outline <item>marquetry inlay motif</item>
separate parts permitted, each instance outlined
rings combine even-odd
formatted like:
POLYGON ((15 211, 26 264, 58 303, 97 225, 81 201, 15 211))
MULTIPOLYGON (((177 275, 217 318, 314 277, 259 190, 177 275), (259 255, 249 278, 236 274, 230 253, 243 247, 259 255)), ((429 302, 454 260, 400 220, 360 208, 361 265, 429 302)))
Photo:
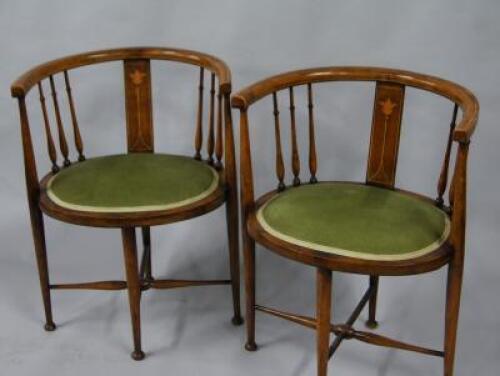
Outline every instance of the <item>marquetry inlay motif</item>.
POLYGON ((126 100, 127 128, 127 132, 128 150, 133 152, 152 151, 153 147, 152 114, 150 65, 148 60, 127 60, 125 63, 125 78, 126 100))
POLYGON ((374 111, 372 125, 369 160, 368 163, 367 182, 389 187, 394 187, 400 132, 401 120, 404 98, 404 87, 398 84, 378 82, 376 89, 374 111))

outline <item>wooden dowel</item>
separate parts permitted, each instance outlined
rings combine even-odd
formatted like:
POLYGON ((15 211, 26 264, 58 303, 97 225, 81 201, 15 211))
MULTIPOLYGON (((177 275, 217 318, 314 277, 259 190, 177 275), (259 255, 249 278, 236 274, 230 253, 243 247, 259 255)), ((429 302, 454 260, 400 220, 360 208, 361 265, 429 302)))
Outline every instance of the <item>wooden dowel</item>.
POLYGON ((207 146, 208 160, 209 164, 213 165, 214 161, 213 155, 214 151, 214 128, 215 106, 215 75, 213 72, 211 75, 210 97, 209 120, 209 127, 207 139, 207 146))
POLYGON ((312 329, 316 329, 317 323, 315 319, 313 318, 301 315, 298 315, 274 309, 267 307, 256 305, 255 308, 258 311, 266 313, 276 317, 278 317, 295 323, 312 329))
POLYGON ((273 94, 273 110, 275 129, 276 156, 276 172, 279 182, 278 186, 278 190, 281 191, 285 189, 284 177, 285 173, 284 163, 283 159, 281 141, 280 129, 279 116, 279 108, 278 103, 277 94, 275 91, 273 94))
POLYGON ((222 95, 220 90, 217 95, 217 117, 216 132, 215 151, 216 159, 215 166, 218 170, 222 167, 223 145, 223 139, 222 141, 223 136, 222 119, 223 114, 222 107, 222 95))
POLYGON ((50 124, 47 112, 45 98, 43 91, 42 81, 38 82, 38 87, 41 106, 43 115, 45 132, 46 134, 47 145, 49 157, 52 163, 52 172, 55 173, 59 171, 59 168, 57 164, 57 154, 52 135, 50 127, 50 124))
POLYGON ((292 158, 292 171, 294 176, 293 181, 294 186, 300 185, 300 180, 299 176, 300 170, 300 164, 297 140, 296 130, 295 115, 294 94, 293 85, 289 89, 290 117, 291 123, 291 136, 292 158))
MULTIPOLYGON (((370 287, 369 287, 355 308, 346 322, 345 325, 352 326, 359 316, 369 300, 372 294, 376 291, 370 287)), ((332 357, 335 352, 345 338, 345 336, 341 334, 342 335, 337 335, 335 339, 330 347, 329 352, 329 357, 332 357)))
POLYGON ((195 154, 194 158, 201 161, 201 151, 203 140, 203 131, 202 127, 203 119, 203 94, 204 72, 204 68, 200 66, 199 87, 198 105, 197 120, 195 138, 195 154))
POLYGON ((51 89, 51 93, 52 95, 55 114, 57 126, 60 149, 63 159, 63 165, 66 167, 71 164, 68 158, 68 147, 65 135, 58 103, 56 90, 54 80, 52 75, 50 75, 49 78, 51 89))
POLYGON ((436 204, 442 208, 444 203, 443 196, 447 186, 449 170, 449 166, 451 150, 453 141, 453 133, 456 126, 456 122, 458 110, 458 105, 455 103, 453 113, 448 136, 446 148, 445 155, 442 166, 437 188, 438 196, 436 200, 436 204))
POLYGON ((119 290, 126 289, 127 285, 125 281, 98 281, 94 282, 75 283, 61 284, 51 284, 50 287, 52 289, 73 289, 106 290, 119 290))
POLYGON ((72 93, 67 70, 65 70, 64 75, 66 90, 69 103, 70 110, 73 128, 75 146, 78 153, 78 161, 84 161, 85 157, 83 153, 83 144, 80 132, 75 109, 72 93))
POLYGON ((219 285, 226 285, 231 284, 231 280, 169 280, 153 279, 155 280, 149 281, 149 285, 153 288, 160 289, 168 289, 185 287, 196 286, 219 285))
POLYGON ((358 331, 347 325, 332 325, 332 332, 338 336, 343 336, 347 339, 354 339, 377 346, 394 348, 409 351, 435 356, 444 357, 444 352, 409 344, 387 337, 368 332, 358 331))
POLYGON ((317 181, 316 175, 317 169, 317 160, 315 138, 314 118, 313 113, 313 101, 312 84, 309 82, 307 86, 308 90, 308 104, 309 126, 309 167, 311 176, 310 179, 310 183, 316 183, 317 181))

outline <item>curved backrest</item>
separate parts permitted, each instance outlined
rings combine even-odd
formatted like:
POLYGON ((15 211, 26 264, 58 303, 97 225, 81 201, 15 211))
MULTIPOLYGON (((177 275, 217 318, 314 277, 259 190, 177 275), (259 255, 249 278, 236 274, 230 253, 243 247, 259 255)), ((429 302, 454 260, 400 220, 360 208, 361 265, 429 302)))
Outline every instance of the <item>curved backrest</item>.
POLYGON ((251 159, 247 111, 252 104, 267 96, 273 97, 276 149, 276 174, 278 181, 278 191, 285 189, 284 176, 284 164, 281 143, 280 123, 277 93, 282 90, 288 90, 289 100, 293 185, 299 185, 300 162, 295 121, 295 110, 294 87, 301 85, 307 85, 309 145, 309 161, 310 183, 316 183, 317 162, 314 118, 313 87, 315 83, 334 81, 371 81, 376 83, 366 180, 367 184, 379 185, 390 189, 394 188, 401 122, 404 104, 405 90, 407 86, 431 92, 446 98, 453 102, 453 113, 441 171, 438 181, 436 204, 441 207, 445 206, 443 196, 447 188, 450 157, 453 140, 459 143, 454 175, 449 191, 449 210, 461 212, 455 216, 455 223, 465 221, 465 180, 466 162, 469 140, 474 131, 478 119, 479 105, 474 95, 467 89, 452 82, 435 77, 407 71, 373 67, 323 67, 288 72, 267 78, 245 88, 233 95, 232 106, 239 109, 241 113, 241 165, 243 214, 248 213, 254 203, 252 166, 251 159), (461 121, 456 125, 459 108, 462 113, 461 121))
POLYGON ((203 99, 205 72, 209 72, 210 91, 208 125, 206 144, 207 161, 218 168, 222 168, 222 158, 225 157, 226 173, 228 169, 234 171, 234 146, 230 108, 231 74, 227 65, 216 57, 199 52, 181 49, 149 47, 133 47, 89 52, 65 57, 42 64, 28 71, 18 78, 11 86, 11 94, 19 100, 24 153, 28 184, 37 187, 38 183, 25 99, 30 90, 37 86, 43 116, 48 153, 52 164, 52 172, 56 173, 60 168, 71 164, 65 126, 62 120, 60 108, 54 77, 59 74, 64 76, 65 89, 70 113, 75 146, 78 153, 77 160, 81 161, 85 159, 83 142, 77 117, 76 105, 73 99, 69 71, 80 67, 113 61, 123 61, 128 152, 150 152, 154 151, 150 60, 165 60, 189 64, 199 67, 199 73, 197 115, 194 144, 196 159, 202 159, 203 135, 203 99), (44 90, 44 84, 48 80, 55 118, 58 142, 62 163, 58 161, 58 154, 51 130, 44 90), (225 132, 222 126, 223 120, 225 124, 225 132))

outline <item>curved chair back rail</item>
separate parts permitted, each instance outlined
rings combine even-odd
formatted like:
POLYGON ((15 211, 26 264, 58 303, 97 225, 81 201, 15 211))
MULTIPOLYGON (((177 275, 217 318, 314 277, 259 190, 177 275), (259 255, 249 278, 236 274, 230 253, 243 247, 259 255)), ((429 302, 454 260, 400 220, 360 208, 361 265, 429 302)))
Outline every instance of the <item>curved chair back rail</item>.
POLYGON ((313 83, 333 81, 364 81, 391 82, 432 92, 448 99, 459 105, 463 113, 462 121, 456 126, 453 136, 456 141, 467 142, 474 131, 477 122, 479 111, 479 104, 474 95, 467 89, 455 83, 440 78, 409 71, 376 67, 323 67, 291 71, 264 79, 239 91, 233 95, 232 102, 233 107, 245 110, 253 103, 268 95, 286 88, 313 83))
POLYGON ((28 71, 18 78, 11 86, 11 94, 18 99, 19 105, 26 175, 30 200, 36 203, 40 184, 35 160, 25 97, 36 85, 40 101, 46 138, 46 149, 52 165, 52 173, 56 173, 62 168, 69 166, 72 162, 67 136, 72 133, 75 149, 78 154, 74 161, 85 161, 84 146, 68 71, 80 67, 114 61, 123 61, 127 139, 128 152, 154 152, 154 133, 153 126, 151 60, 173 61, 193 65, 199 68, 198 97, 196 107, 197 112, 194 139, 194 157, 199 160, 203 159, 223 172, 225 184, 235 185, 236 178, 234 156, 234 144, 230 106, 231 74, 227 65, 219 58, 199 52, 181 49, 148 47, 133 47, 89 52, 68 56, 42 64, 28 71), (57 92, 56 75, 63 76, 64 101, 60 100, 57 92), (61 107, 68 104, 70 117, 68 124, 64 124, 61 107), (204 125, 204 111, 208 111, 207 126, 204 125), (208 106, 204 107, 204 99, 208 96, 208 106), (208 81, 207 95, 203 94, 208 81), (51 110, 54 114, 53 118, 48 115, 51 110))
POLYGON ((89 52, 68 56, 47 62, 37 66, 21 75, 11 86, 11 94, 15 97, 21 97, 26 95, 30 89, 40 81, 50 76, 60 72, 84 66, 113 61, 132 59, 165 60, 174 61, 195 65, 206 68, 216 74, 219 80, 220 85, 220 89, 223 94, 231 92, 231 74, 229 69, 225 62, 214 56, 199 52, 190 50, 171 48, 149 47, 128 47, 130 48, 108 49, 89 52))
POLYGON ((452 117, 441 170, 437 185, 436 205, 452 212, 452 229, 450 239, 455 248, 463 249, 465 226, 465 210, 466 164, 469 141, 477 123, 479 106, 475 96, 467 89, 452 82, 435 77, 407 71, 373 67, 323 67, 288 72, 267 78, 249 86, 234 94, 232 98, 232 107, 240 109, 241 159, 241 188, 243 215, 245 219, 255 206, 248 118, 247 111, 252 104, 267 96, 273 96, 276 163, 276 175, 278 182, 277 191, 285 189, 284 177, 285 173, 285 166, 281 144, 281 129, 277 95, 279 90, 288 90, 290 117, 291 171, 293 175, 293 185, 300 185, 300 162, 295 121, 294 86, 307 85, 308 122, 309 138, 309 161, 310 183, 315 183, 317 167, 313 97, 313 83, 336 81, 371 81, 376 83, 371 136, 366 179, 366 183, 394 189, 399 142, 399 136, 406 85, 434 93, 449 99, 454 103, 452 117), (453 140, 458 141, 457 155, 450 185, 448 183, 450 156, 453 146, 453 140), (449 207, 445 207, 443 195, 449 187, 449 207), (461 122, 457 124, 458 108, 462 110, 461 122))

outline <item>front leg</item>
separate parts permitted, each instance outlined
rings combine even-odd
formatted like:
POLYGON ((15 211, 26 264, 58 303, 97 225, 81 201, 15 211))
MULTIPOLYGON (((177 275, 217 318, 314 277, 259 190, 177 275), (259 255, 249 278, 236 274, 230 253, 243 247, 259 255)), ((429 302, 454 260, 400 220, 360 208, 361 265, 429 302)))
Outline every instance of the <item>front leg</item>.
POLYGON ((144 359, 145 355, 141 347, 141 334, 140 311, 140 305, 141 289, 138 264, 137 256, 135 227, 127 227, 122 229, 122 235, 124 256, 127 284, 133 333, 134 349, 131 355, 134 360, 140 360, 144 359))

